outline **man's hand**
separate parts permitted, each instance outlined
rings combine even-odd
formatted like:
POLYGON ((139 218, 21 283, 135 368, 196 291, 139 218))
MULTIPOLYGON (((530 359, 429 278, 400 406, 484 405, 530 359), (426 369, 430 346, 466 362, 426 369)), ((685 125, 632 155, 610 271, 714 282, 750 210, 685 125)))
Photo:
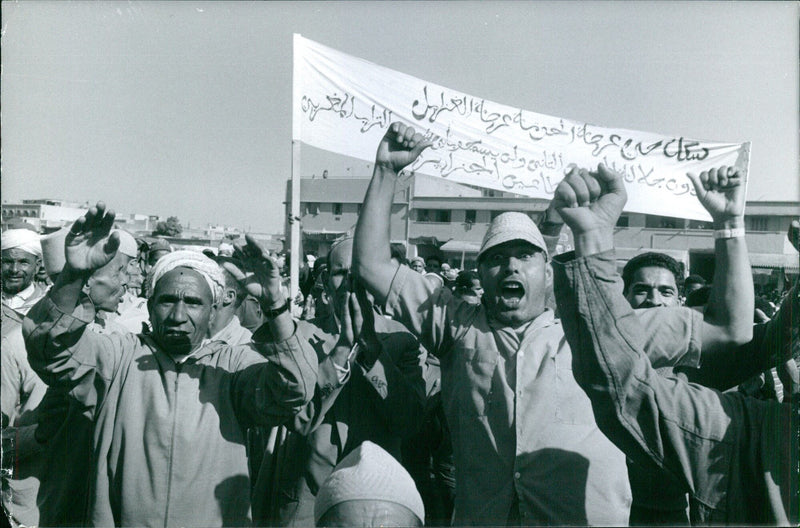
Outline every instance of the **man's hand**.
POLYGON ((552 205, 576 236, 596 230, 613 229, 621 213, 627 198, 622 176, 600 164, 596 173, 582 169, 573 168, 559 184, 555 193, 552 205))
POLYGON ((261 246, 254 238, 245 234, 246 245, 235 248, 233 258, 241 263, 241 270, 234 264, 227 262, 223 263, 224 269, 232 274, 245 288, 247 293, 257 298, 263 310, 272 310, 282 307, 286 301, 285 297, 281 290, 281 276, 277 263, 269 256, 268 251, 261 246))
POLYGON ((115 213, 111 210, 107 210, 104 202, 98 202, 95 207, 90 208, 85 215, 75 221, 65 239, 65 252, 66 266, 73 271, 82 272, 91 272, 102 267, 113 259, 119 246, 120 241, 117 233, 110 234, 114 223, 115 213))
POLYGON ((424 139, 422 134, 416 132, 413 127, 409 127, 399 122, 393 122, 379 144, 376 156, 376 166, 386 168, 396 173, 417 159, 421 152, 432 144, 424 139))
POLYGON ((357 342, 359 346, 359 362, 368 369, 374 364, 381 352, 381 346, 375 331, 375 314, 373 304, 363 285, 356 281, 353 286, 355 291, 348 292, 347 308, 344 312, 339 339, 336 347, 349 350, 357 342))
POLYGON ((699 201, 712 217, 716 229, 743 227, 743 220, 746 192, 744 175, 738 168, 725 166, 701 172, 699 176, 693 173, 687 173, 695 188, 699 201))

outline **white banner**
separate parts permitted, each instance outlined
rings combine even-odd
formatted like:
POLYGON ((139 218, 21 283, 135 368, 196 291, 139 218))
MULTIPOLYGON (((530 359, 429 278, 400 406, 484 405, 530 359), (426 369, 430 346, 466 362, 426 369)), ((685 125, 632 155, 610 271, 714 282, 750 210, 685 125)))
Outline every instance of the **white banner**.
POLYGON ((735 144, 704 141, 637 131, 602 127, 514 108, 442 87, 337 51, 294 34, 293 139, 326 150, 369 161, 373 160, 379 142, 391 122, 399 120, 432 138, 433 147, 425 150, 420 158, 406 169, 481 187, 550 199, 557 185, 572 165, 594 170, 600 162, 624 174, 628 195, 626 211, 709 221, 709 215, 699 203, 686 172, 698 172, 722 165, 737 166, 747 174, 750 143, 735 144))

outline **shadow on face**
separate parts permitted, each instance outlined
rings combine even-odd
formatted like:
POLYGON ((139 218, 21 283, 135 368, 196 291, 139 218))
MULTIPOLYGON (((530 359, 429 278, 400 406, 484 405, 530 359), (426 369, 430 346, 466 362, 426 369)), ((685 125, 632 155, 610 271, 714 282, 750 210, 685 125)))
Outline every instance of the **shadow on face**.
POLYGON ((17 248, 7 249, 2 251, 1 258, 2 267, 0 269, 0 276, 2 279, 2 288, 4 293, 12 295, 18 293, 28 287, 32 282, 39 268, 39 260, 37 256, 17 248))
POLYGON ((128 267, 132 257, 118 252, 109 263, 94 272, 87 281, 88 294, 96 309, 108 312, 112 312, 116 310, 125 292, 128 281, 128 267))
POLYGON ((632 308, 649 308, 667 306, 675 306, 680 304, 680 299, 675 277, 671 271, 665 268, 656 266, 645 266, 634 271, 629 285, 625 292, 625 296, 632 308))
POLYGON ((155 283, 153 294, 148 302, 151 323, 153 328, 153 336, 166 352, 174 356, 187 355, 201 344, 215 315, 216 309, 210 287, 201 274, 189 268, 178 267, 168 272, 155 283))
POLYGON ((546 288, 551 275, 544 252, 528 242, 521 240, 511 240, 492 248, 482 255, 478 267, 480 283, 483 287, 483 300, 491 316, 503 323, 516 327, 535 319, 545 310, 546 288))

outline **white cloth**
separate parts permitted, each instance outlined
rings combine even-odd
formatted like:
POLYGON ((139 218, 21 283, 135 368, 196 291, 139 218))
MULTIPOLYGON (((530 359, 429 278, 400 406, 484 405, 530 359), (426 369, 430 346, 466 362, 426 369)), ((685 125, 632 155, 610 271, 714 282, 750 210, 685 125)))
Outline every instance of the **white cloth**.
POLYGON ((315 519, 316 523, 332 507, 342 502, 354 500, 376 500, 397 503, 409 509, 423 522, 425 516, 423 502, 411 476, 395 458, 379 446, 369 441, 364 441, 361 445, 345 457, 323 483, 317 494, 315 504, 315 519))
POLYGON ((38 257, 42 256, 40 241, 41 236, 37 233, 27 229, 9 229, 2 233, 0 237, 0 250, 4 251, 9 249, 13 249, 17 248, 38 257))
POLYGON ((2 295, 2 302, 10 308, 19 311, 36 292, 35 286, 32 282, 29 286, 19 292, 10 296, 4 293, 2 295))
POLYGON ((191 269, 201 274, 210 287, 215 304, 220 299, 223 291, 225 279, 221 268, 217 263, 201 253, 185 250, 170 253, 160 258, 149 274, 147 290, 151 296, 155 290, 155 286, 160 278, 173 269, 183 267, 191 269))

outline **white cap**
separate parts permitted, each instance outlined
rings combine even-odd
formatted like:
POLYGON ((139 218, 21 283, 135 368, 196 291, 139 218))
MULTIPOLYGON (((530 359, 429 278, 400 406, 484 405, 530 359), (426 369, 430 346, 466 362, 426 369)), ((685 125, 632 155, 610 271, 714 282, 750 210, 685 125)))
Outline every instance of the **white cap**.
POLYGON ((522 240, 528 242, 543 251, 547 257, 548 253, 547 248, 543 237, 535 223, 525 214, 518 212, 507 212, 499 215, 492 221, 483 239, 478 255, 478 260, 480 260, 481 256, 490 249, 501 244, 514 240, 522 240))
POLYGON ((324 482, 317 493, 314 511, 315 523, 332 507, 345 501, 360 500, 375 500, 395 503, 407 508, 423 522, 425 518, 424 504, 411 476, 396 459, 376 444, 365 441, 342 460, 324 482))

